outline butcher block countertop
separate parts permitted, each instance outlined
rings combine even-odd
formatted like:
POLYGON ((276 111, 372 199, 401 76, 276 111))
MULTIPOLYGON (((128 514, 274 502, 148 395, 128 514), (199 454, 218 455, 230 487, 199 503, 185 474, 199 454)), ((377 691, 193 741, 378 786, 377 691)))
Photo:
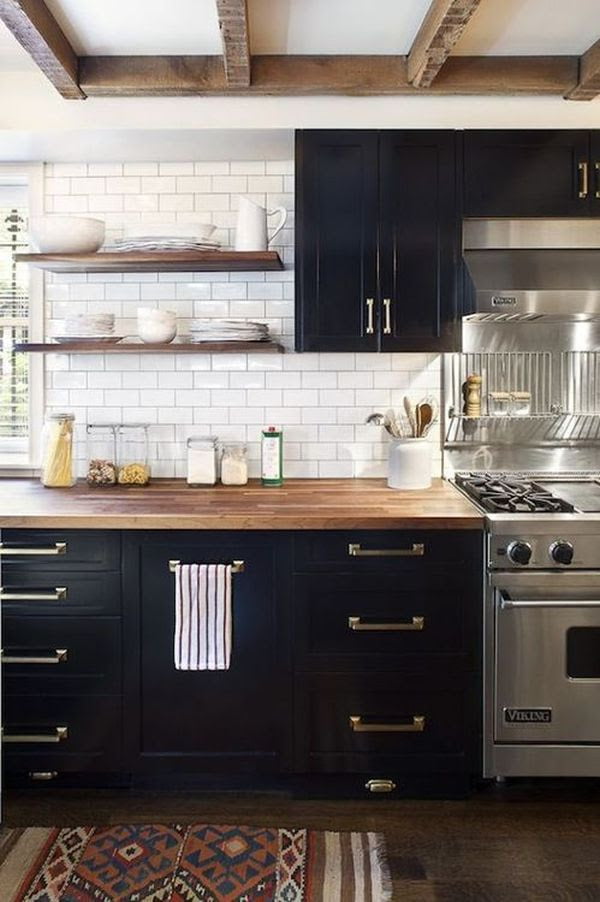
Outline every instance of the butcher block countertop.
POLYGON ((183 529, 395 529, 412 528, 435 529, 483 529, 483 518, 473 505, 452 485, 440 479, 434 480, 431 488, 420 491, 397 491, 389 489, 383 479, 357 479, 287 480, 282 487, 263 488, 256 479, 243 487, 189 488, 183 480, 156 480, 146 487, 90 488, 83 482, 70 489, 46 489, 35 479, 0 479, 0 527, 25 528, 183 529))

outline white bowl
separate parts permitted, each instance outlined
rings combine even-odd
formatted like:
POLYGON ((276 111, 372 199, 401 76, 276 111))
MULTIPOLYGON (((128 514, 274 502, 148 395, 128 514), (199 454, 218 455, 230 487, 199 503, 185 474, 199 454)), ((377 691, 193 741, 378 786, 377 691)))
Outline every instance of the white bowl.
POLYGON ((83 217, 60 215, 45 215, 31 218, 29 222, 29 232, 33 243, 40 253, 94 253, 102 246, 105 236, 105 223, 98 219, 83 217))

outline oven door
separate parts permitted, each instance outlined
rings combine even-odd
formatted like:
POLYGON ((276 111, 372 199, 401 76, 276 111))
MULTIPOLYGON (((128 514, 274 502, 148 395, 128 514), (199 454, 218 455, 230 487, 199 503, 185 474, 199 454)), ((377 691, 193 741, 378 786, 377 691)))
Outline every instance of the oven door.
POLYGON ((521 574, 513 581, 507 573, 502 584, 494 587, 495 629, 494 708, 494 738, 496 743, 600 743, 600 580, 597 574, 580 573, 521 574))

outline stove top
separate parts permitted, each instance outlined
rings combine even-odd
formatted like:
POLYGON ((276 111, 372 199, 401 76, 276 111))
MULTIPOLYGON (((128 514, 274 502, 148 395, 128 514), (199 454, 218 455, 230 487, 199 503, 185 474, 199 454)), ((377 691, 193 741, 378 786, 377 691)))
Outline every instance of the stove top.
POLYGON ((575 508, 571 503, 565 500, 546 484, 542 485, 526 476, 517 474, 479 473, 457 473, 455 479, 457 485, 470 497, 474 499, 485 511, 493 513, 526 514, 530 515, 574 512, 575 508))

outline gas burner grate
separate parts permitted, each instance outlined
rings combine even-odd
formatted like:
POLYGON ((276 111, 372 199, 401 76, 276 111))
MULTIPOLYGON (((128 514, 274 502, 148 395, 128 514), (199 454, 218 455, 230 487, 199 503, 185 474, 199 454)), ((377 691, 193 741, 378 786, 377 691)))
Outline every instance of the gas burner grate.
POLYGON ((534 481, 524 477, 507 474, 494 474, 468 473, 456 475, 456 482, 469 496, 473 498, 487 511, 501 513, 525 513, 529 514, 573 512, 575 507, 543 488, 534 481))

